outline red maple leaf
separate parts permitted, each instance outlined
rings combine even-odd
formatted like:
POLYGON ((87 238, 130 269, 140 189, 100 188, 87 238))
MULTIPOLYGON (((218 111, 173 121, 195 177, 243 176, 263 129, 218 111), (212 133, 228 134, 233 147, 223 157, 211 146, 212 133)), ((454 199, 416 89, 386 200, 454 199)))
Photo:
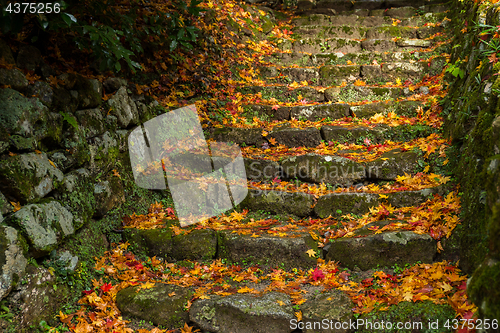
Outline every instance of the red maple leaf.
POLYGON ((323 279, 325 277, 324 272, 317 268, 313 271, 312 275, 312 279, 315 281, 320 280, 318 279, 323 279))
POLYGON ((107 292, 111 290, 112 289, 112 285, 109 283, 104 283, 100 288, 103 292, 107 292))

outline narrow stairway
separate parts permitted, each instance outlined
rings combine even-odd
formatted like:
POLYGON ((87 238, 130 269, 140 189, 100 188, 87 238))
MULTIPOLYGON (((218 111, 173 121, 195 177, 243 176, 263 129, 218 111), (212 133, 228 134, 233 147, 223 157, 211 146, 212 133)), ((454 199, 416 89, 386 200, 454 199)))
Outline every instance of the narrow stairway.
MULTIPOLYGON (((445 27, 447 5, 432 1, 387 0, 383 1, 300 0, 296 12, 285 14, 271 34, 260 33, 266 44, 248 40, 247 44, 259 50, 258 66, 247 68, 236 63, 228 79, 237 89, 224 103, 233 116, 221 117, 209 110, 210 100, 197 101, 197 106, 204 111, 203 127, 212 147, 218 142, 231 142, 241 147, 248 183, 248 196, 232 212, 226 212, 186 229, 172 225, 176 215, 160 206, 151 207, 149 215, 127 217, 123 238, 133 247, 154 258, 148 261, 152 271, 144 276, 160 278, 178 287, 155 286, 157 293, 142 297, 188 298, 188 309, 175 324, 160 313, 148 315, 134 300, 141 291, 121 290, 115 299, 124 316, 143 318, 159 325, 192 326, 206 332, 369 332, 376 330, 366 322, 379 324, 384 320, 416 323, 433 332, 453 332, 445 322, 470 310, 470 306, 461 300, 466 277, 458 276, 458 268, 446 260, 456 260, 455 253, 446 247, 446 240, 458 223, 459 201, 446 171, 448 142, 440 134, 439 98, 446 94, 442 82, 448 44, 445 27), (155 221, 159 213, 167 222, 165 229, 133 228, 146 221, 155 221), (193 289, 187 295, 180 287, 193 289), (439 327, 430 327, 439 318, 439 327), (157 259, 168 257, 170 263, 157 259)), ((128 269, 137 268, 136 257, 127 254, 127 245, 123 245, 98 265, 117 279, 128 269)), ((418 327, 387 327, 387 332, 424 331, 418 327)), ((227 164, 232 156, 211 156, 227 164)))

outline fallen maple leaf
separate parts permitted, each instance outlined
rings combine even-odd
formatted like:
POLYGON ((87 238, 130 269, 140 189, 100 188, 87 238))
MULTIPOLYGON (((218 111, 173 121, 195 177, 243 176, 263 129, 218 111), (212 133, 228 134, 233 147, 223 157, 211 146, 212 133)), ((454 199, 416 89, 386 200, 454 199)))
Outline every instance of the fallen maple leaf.
POLYGON ((195 329, 193 332, 193 327, 188 326, 186 322, 183 328, 181 328, 181 333, 189 333, 200 332, 200 330, 199 329, 195 329))
POLYGON ((310 257, 314 257, 316 256, 316 252, 312 249, 310 249, 307 251, 306 252, 309 256, 310 257))
POLYGON ((11 200, 10 204, 11 203, 13 207, 14 207, 13 212, 16 212, 20 210, 21 209, 21 205, 20 202, 12 202, 11 200))

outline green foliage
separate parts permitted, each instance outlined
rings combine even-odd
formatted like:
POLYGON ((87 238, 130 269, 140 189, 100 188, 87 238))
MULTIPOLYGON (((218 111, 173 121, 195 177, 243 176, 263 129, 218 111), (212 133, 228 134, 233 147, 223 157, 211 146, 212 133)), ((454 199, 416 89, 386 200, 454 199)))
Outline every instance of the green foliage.
POLYGON ((446 70, 447 73, 451 73, 455 78, 458 78, 463 79, 465 75, 465 70, 461 68, 460 69, 461 61, 457 60, 454 64, 449 64, 446 70))
MULTIPOLYGON (((35 42, 41 34, 60 34, 65 37, 70 35, 72 41, 83 51, 89 52, 98 65, 100 70, 111 70, 117 72, 122 69, 122 63, 126 64, 133 73, 142 66, 136 61, 144 53, 146 48, 153 49, 158 49, 167 45, 171 52, 179 48, 192 49, 200 31, 193 25, 192 20, 200 15, 202 9, 198 6, 202 0, 192 0, 189 4, 181 0, 175 0, 163 5, 154 4, 147 1, 134 0, 127 3, 125 8, 124 4, 117 5, 102 1, 93 0, 85 2, 70 0, 61 2, 59 13, 38 13, 34 14, 26 13, 13 14, 3 11, 0 15, 0 29, 3 34, 15 34, 30 26, 26 22, 34 23, 30 42, 35 42)), ((0 4, 5 8, 6 0, 0 0, 0 4)))
POLYGON ((78 124, 76 118, 73 116, 61 111, 60 113, 65 121, 77 130, 78 128, 78 124))

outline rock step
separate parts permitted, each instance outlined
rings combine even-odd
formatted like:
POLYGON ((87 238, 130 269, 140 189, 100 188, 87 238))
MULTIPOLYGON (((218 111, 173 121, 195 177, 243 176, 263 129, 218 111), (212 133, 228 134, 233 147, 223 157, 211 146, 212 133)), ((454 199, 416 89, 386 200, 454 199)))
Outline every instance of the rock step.
MULTIPOLYGON (((366 181, 391 181, 396 180, 397 176, 402 176, 406 173, 411 174, 416 170, 419 154, 412 151, 403 152, 398 148, 382 154, 379 158, 369 162, 357 162, 335 154, 329 155, 321 155, 313 153, 298 155, 291 157, 285 157, 279 161, 263 158, 247 157, 243 158, 247 180, 264 181, 271 180, 277 177, 281 179, 296 179, 306 182, 318 184, 322 183, 334 186, 351 186, 366 181)), ((185 160, 181 157, 176 159, 183 162, 183 167, 196 172, 198 166, 211 161, 211 157, 206 155, 186 155, 185 160)), ((382 137, 388 129, 384 127, 373 129, 359 127, 358 134, 373 137, 377 136, 382 137)), ((213 156, 212 160, 218 166, 225 166, 225 172, 236 173, 236 169, 229 168, 233 158, 213 156)), ((328 135, 335 134, 336 128, 331 126, 325 126, 324 131, 329 131, 328 135)))
POLYGON ((390 101, 383 101, 354 106, 344 103, 317 104, 313 105, 302 105, 290 107, 286 106, 280 106, 277 108, 270 105, 251 104, 244 107, 246 110, 243 115, 251 118, 257 116, 263 119, 274 120, 288 120, 292 119, 317 121, 323 118, 333 120, 355 116, 358 118, 368 118, 378 113, 384 114, 390 111, 400 115, 411 116, 416 116, 418 107, 424 107, 424 103, 417 101, 390 101))
POLYGON ((349 60, 352 64, 363 65, 370 65, 375 61, 380 64, 390 62, 407 62, 426 61, 429 57, 439 52, 436 50, 432 51, 418 51, 386 52, 368 51, 353 53, 346 53, 340 52, 311 54, 298 52, 286 53, 276 53, 264 59, 274 66, 298 65, 303 66, 340 65, 346 65, 349 60))
MULTIPOLYGON (((259 128, 247 128, 231 127, 217 128, 207 133, 205 138, 215 140, 221 142, 232 142, 242 146, 252 146, 261 147, 264 143, 268 143, 271 138, 275 140, 277 144, 281 144, 290 147, 317 147, 323 140, 327 141, 352 142, 357 139, 356 134, 360 135, 365 131, 357 126, 351 127, 344 127, 332 125, 323 125, 319 129, 314 127, 298 128, 292 128, 285 125, 269 131, 267 136, 263 136, 263 129, 259 128)), ((411 130, 408 125, 401 125, 396 127, 392 127, 390 131, 384 131, 383 136, 379 136, 379 132, 366 132, 374 136, 376 142, 385 139, 390 139, 394 141, 400 141, 405 140, 411 137, 424 137, 430 134, 431 129, 427 130, 422 129, 418 131, 411 130), (406 133, 411 131, 411 135, 406 133)), ((389 110, 399 110, 395 107, 399 107, 406 106, 406 111, 413 109, 415 110, 424 105, 420 102, 408 101, 409 102, 396 104, 384 103, 373 103, 351 108, 362 115, 367 116, 383 112, 389 110)), ((333 112, 340 112, 325 107, 326 112, 330 112, 327 116, 333 116, 333 112)), ((335 104, 325 104, 324 106, 332 105, 335 108, 335 104)), ((267 106, 271 110, 271 106, 267 106)))
POLYGON ((287 192, 270 190, 250 189, 248 195, 241 204, 242 207, 255 211, 260 210, 282 214, 283 213, 292 214, 301 217, 316 216, 322 218, 340 216, 347 213, 358 214, 364 214, 368 212, 371 207, 375 207, 384 202, 390 203, 393 207, 403 207, 419 205, 426 201, 434 194, 438 194, 443 195, 447 190, 446 186, 441 185, 437 186, 413 191, 402 191, 383 194, 388 197, 382 199, 378 193, 356 192, 343 192, 324 195, 317 198, 315 195, 301 192, 287 192))
POLYGON ((407 50, 408 51, 417 51, 431 47, 434 43, 430 40, 421 39, 401 38, 395 41, 388 39, 378 39, 374 38, 364 40, 344 38, 304 38, 293 41, 287 41, 279 44, 280 50, 290 50, 293 52, 298 52, 315 54, 328 52, 329 53, 343 52, 344 53, 353 53, 365 51, 392 52, 407 50))
MULTIPOLYGON (((329 15, 317 14, 299 17, 292 20, 292 24, 296 27, 317 26, 340 26, 361 27, 368 28, 387 25, 392 25, 393 19, 400 19, 398 26, 407 27, 422 27, 426 24, 431 23, 439 23, 443 21, 444 15, 427 13, 425 15, 409 17, 395 17, 379 15, 377 16, 363 16, 354 14, 348 15, 337 15, 333 16, 329 15)), ((388 11, 384 13, 393 13, 388 11)))
POLYGON ((411 27, 387 25, 368 28, 362 27, 354 27, 343 25, 345 26, 303 26, 293 29, 293 37, 300 40, 305 38, 316 39, 347 38, 354 39, 380 39, 405 38, 416 39, 414 38, 425 39, 439 32, 443 32, 444 28, 440 26, 411 27))
POLYGON ((253 94, 260 93, 262 99, 269 101, 275 98, 277 105, 290 102, 304 100, 308 103, 313 102, 321 102, 328 101, 336 103, 344 102, 345 103, 352 103, 368 101, 385 101, 405 96, 407 97, 414 94, 420 93, 421 88, 411 92, 410 88, 396 87, 360 86, 350 85, 342 88, 338 87, 326 89, 322 88, 307 86, 291 89, 285 85, 276 85, 272 86, 248 86, 238 88, 238 91, 244 94, 253 94))
MULTIPOLYGON (((353 237, 344 237, 333 239, 321 249, 318 245, 324 236, 309 227, 314 227, 314 220, 282 221, 270 218, 263 221, 262 228, 258 224, 245 228, 245 223, 241 223, 237 229, 215 230, 208 227, 176 235, 168 228, 144 229, 124 229, 122 238, 135 248, 140 249, 144 254, 173 261, 190 260, 203 260, 224 259, 230 263, 258 265, 265 269, 282 265, 287 268, 310 268, 316 266, 317 258, 339 262, 341 266, 352 269, 356 266, 363 270, 373 269, 382 266, 403 265, 407 263, 413 264, 419 261, 423 263, 432 263, 437 250, 436 241, 427 234, 420 235, 408 230, 385 231, 377 234, 373 229, 391 224, 405 222, 397 220, 384 220, 371 223, 353 231, 353 237), (316 255, 308 254, 312 249, 316 255)), ((318 232, 322 233, 341 224, 331 219, 332 224, 318 232)))
MULTIPOLYGON (((366 13, 370 15, 383 15, 408 16, 416 15, 418 7, 423 7, 431 5, 441 5, 443 1, 419 1, 413 2, 406 0, 387 0, 383 1, 363 0, 352 2, 348 2, 341 0, 321 0, 317 1, 311 0, 302 0, 298 2, 297 9, 303 13, 308 11, 319 10, 332 10, 338 13, 353 11, 357 11, 360 13, 366 13)), ((434 6, 434 10, 445 9, 445 7, 438 7, 434 6)))
POLYGON ((440 73, 446 61, 444 57, 437 57, 427 62, 393 62, 374 65, 324 65, 318 68, 307 68, 301 67, 281 68, 273 66, 267 67, 259 67, 262 79, 269 83, 285 83, 306 81, 313 85, 318 85, 327 87, 333 85, 338 86, 345 82, 350 81, 352 82, 358 79, 362 80, 369 84, 377 84, 382 81, 393 81, 399 78, 404 81, 410 79, 413 81, 419 81, 426 75, 434 76, 440 73))

